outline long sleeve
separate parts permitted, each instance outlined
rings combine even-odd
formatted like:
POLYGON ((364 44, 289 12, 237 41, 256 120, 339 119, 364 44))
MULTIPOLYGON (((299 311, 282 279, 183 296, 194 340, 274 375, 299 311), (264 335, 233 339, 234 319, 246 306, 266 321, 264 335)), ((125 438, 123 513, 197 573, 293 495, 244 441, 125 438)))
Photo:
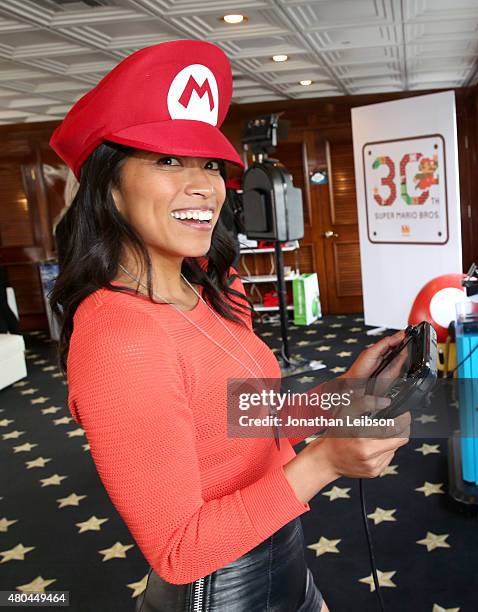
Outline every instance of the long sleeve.
POLYGON ((176 584, 191 582, 242 556, 291 520, 309 510, 309 505, 299 500, 285 476, 282 466, 275 467, 247 486, 216 499, 203 500, 195 434, 195 416, 190 409, 188 385, 181 367, 181 356, 176 345, 151 315, 131 307, 97 306, 75 323, 68 361, 68 376, 70 388, 69 407, 75 419, 84 428, 98 473, 110 498, 148 562, 163 579, 176 584))

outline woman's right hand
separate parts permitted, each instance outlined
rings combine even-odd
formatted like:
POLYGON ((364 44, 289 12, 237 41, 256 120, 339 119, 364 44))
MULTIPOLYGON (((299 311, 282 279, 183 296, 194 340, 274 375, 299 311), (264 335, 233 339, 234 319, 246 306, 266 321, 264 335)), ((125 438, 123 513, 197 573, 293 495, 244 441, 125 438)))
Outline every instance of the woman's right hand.
POLYGON ((390 463, 397 449, 409 442, 411 418, 410 411, 395 418, 395 427, 383 428, 380 438, 362 437, 345 437, 325 436, 312 441, 307 445, 308 453, 317 461, 317 470, 324 470, 337 478, 344 476, 354 478, 373 478, 379 476, 390 463))

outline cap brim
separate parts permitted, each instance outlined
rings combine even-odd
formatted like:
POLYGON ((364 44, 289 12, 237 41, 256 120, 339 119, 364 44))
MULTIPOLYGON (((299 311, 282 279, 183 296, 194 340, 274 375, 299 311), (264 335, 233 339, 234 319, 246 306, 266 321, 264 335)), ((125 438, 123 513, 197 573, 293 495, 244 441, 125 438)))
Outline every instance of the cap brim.
POLYGON ((203 157, 221 159, 244 168, 244 164, 236 150, 226 137, 216 127, 204 122, 191 120, 177 119, 173 120, 136 125, 104 136, 104 139, 120 144, 154 152, 193 157, 203 157))

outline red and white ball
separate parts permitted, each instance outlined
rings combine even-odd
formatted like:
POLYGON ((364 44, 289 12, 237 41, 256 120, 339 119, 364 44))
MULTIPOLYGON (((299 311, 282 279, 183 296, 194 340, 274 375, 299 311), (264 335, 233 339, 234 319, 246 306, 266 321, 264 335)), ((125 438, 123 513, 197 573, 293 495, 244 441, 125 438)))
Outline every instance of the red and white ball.
POLYGON ((466 292, 460 281, 467 275, 454 273, 438 276, 427 283, 420 291, 416 297, 411 309, 408 321, 409 325, 415 325, 425 320, 431 323, 436 330, 438 342, 445 342, 448 334, 448 327, 451 321, 455 321, 456 313, 455 307, 456 303, 468 300, 466 292))

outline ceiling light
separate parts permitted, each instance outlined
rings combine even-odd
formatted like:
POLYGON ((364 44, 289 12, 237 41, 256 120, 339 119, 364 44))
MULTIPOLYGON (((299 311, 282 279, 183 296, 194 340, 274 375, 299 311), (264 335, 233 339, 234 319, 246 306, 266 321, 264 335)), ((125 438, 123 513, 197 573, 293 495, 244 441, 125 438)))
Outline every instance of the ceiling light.
POLYGON ((302 80, 300 81, 300 85, 304 86, 308 86, 312 84, 312 80, 305 79, 307 80, 302 80))
POLYGON ((227 14, 229 15, 224 15, 222 18, 226 23, 231 24, 237 24, 241 23, 247 19, 244 15, 236 14, 227 14))
POLYGON ((275 62, 283 62, 288 60, 288 56, 284 54, 280 54, 278 55, 274 55, 271 59, 275 62))

